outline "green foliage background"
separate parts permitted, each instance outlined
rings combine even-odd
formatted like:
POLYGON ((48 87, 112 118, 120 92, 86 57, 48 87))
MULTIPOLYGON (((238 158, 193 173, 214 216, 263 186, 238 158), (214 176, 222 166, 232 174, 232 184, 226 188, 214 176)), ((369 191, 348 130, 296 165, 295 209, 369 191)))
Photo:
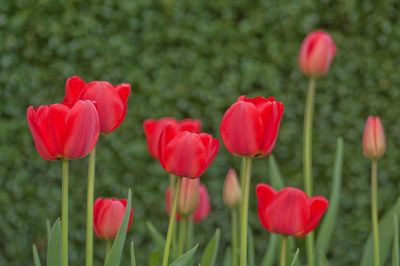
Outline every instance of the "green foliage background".
MULTIPOLYGON (((114 83, 130 82, 133 89, 127 116, 121 127, 113 134, 101 137, 99 144, 96 183, 96 196, 126 197, 128 187, 133 188, 134 223, 129 238, 135 242, 139 264, 145 265, 146 256, 153 247, 145 228, 145 221, 150 220, 165 233, 167 225, 163 196, 168 178, 157 162, 148 155, 141 124, 145 118, 168 116, 197 118, 203 120, 204 130, 219 137, 218 127, 224 111, 240 94, 274 96, 285 103, 285 112, 278 141, 274 152, 289 185, 300 185, 302 169, 302 125, 307 79, 297 69, 297 57, 300 44, 307 32, 322 27, 334 36, 338 52, 329 75, 318 81, 314 133, 315 192, 329 196, 336 137, 343 136, 345 143, 345 159, 341 208, 329 255, 332 265, 353 265, 360 260, 362 248, 370 228, 369 215, 369 162, 362 157, 361 146, 363 123, 369 114, 382 115, 388 140, 388 150, 380 165, 380 210, 386 210, 399 195, 398 149, 400 145, 399 125, 400 77, 398 73, 400 48, 399 1, 326 0, 322 1, 232 1, 220 0, 208 1, 92 0, 82 1, 18 0, 10 1, 2 0, 0 7, 0 265, 32 265, 31 244, 36 243, 43 256, 46 248, 45 219, 55 220, 60 214, 61 163, 42 160, 35 150, 25 119, 26 106, 57 102, 63 98, 65 80, 76 73, 86 80, 108 80, 114 83)), ((222 145, 217 159, 202 178, 211 193, 213 211, 207 220, 195 226, 199 241, 203 245, 217 227, 221 228, 223 248, 229 241, 229 213, 222 204, 221 191, 225 174, 229 167, 239 166, 239 159, 230 156, 222 145)), ((71 162, 70 199, 71 265, 83 265, 85 195, 87 159, 71 162)), ((258 259, 267 247, 267 234, 262 228, 255 214, 254 193, 251 199, 250 221, 255 232, 258 259)), ((267 158, 255 160, 253 184, 267 181, 267 158)), ((95 240, 96 262, 101 265, 104 244, 95 240)))

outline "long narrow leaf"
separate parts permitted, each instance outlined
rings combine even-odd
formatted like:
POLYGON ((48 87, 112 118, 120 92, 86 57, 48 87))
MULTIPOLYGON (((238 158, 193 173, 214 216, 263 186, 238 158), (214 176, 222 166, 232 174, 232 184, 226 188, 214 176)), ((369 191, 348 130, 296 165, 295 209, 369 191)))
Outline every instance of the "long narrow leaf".
POLYGON ((269 157, 269 172, 270 182, 273 188, 280 190, 281 189, 284 187, 284 184, 282 176, 277 163, 273 155, 271 154, 269 157))
POLYGON ((201 263, 199 263, 203 266, 214 266, 216 261, 217 256, 219 247, 220 235, 220 230, 218 227, 215 232, 213 236, 210 240, 206 246, 205 250, 201 259, 201 263))
POLYGON ((392 252, 392 266, 399 266, 399 236, 398 223, 398 219, 396 214, 393 215, 394 227, 394 233, 395 231, 394 238, 392 252))
POLYGON ((37 245, 33 245, 33 252, 34 266, 41 266, 41 264, 38 252, 36 246, 37 245))
POLYGON ((169 265, 170 266, 184 266, 191 262, 195 254, 198 247, 198 245, 197 243, 194 247, 185 253, 169 265))
POLYGON ((297 249, 292 260, 291 265, 291 266, 295 266, 296 265, 299 252, 299 251, 298 247, 297 249))
POLYGON ((228 246, 225 251, 223 263, 223 266, 230 266, 232 265, 231 260, 232 262, 232 257, 231 250, 230 246, 228 246))
POLYGON ((277 248, 277 243, 280 243, 281 241, 281 236, 280 236, 276 234, 270 234, 269 241, 268 239, 267 246, 267 250, 262 261, 261 265, 263 266, 267 266, 274 265, 275 260, 276 256, 277 248))
POLYGON ((248 265, 251 266, 255 266, 255 257, 254 240, 252 231, 250 227, 248 227, 248 265))
POLYGON ((51 232, 51 225, 49 220, 47 218, 46 223, 46 229, 47 241, 49 241, 51 232))
POLYGON ((147 228, 149 231, 150 235, 152 238, 157 247, 163 249, 165 241, 163 236, 162 235, 154 225, 149 221, 147 222, 146 223, 147 228))
MULTIPOLYGON (((380 221, 379 226, 380 252, 380 256, 382 265, 386 265, 385 264, 389 256, 394 234, 394 226, 393 215, 400 216, 400 196, 394 205, 388 210, 380 221)), ((366 243, 365 243, 361 262, 361 266, 373 266, 373 238, 371 232, 366 243)))
POLYGON ((157 266, 161 265, 162 255, 162 250, 158 249, 157 250, 151 251, 148 257, 148 266, 157 266))
POLYGON ((123 221, 119 229, 116 237, 114 241, 111 249, 110 252, 107 257, 106 260, 105 266, 119 266, 120 264, 122 254, 127 232, 131 209, 131 191, 129 188, 127 204, 123 220, 123 221))
POLYGON ((342 177, 343 153, 343 142, 342 138, 338 138, 335 159, 332 184, 332 189, 329 203, 329 207, 320 227, 320 228, 316 242, 316 246, 320 253, 324 256, 326 256, 331 240, 339 209, 341 189, 342 177))
POLYGON ((60 218, 58 218, 51 228, 48 242, 47 255, 47 266, 60 266, 61 264, 61 227, 60 218))
POLYGON ((134 247, 133 241, 131 241, 130 255, 131 257, 131 266, 135 266, 137 265, 136 262, 134 247))

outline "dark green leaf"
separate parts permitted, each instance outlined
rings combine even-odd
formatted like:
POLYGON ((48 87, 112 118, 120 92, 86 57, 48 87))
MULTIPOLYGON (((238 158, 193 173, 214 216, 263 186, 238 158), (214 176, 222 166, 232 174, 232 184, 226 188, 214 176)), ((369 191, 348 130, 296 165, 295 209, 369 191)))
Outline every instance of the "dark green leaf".
POLYGON ((231 248, 228 246, 225 251, 223 263, 223 266, 229 266, 233 265, 231 263, 232 259, 231 248))
POLYGON ((194 247, 185 253, 169 265, 170 266, 184 266, 191 262, 195 254, 198 247, 198 245, 197 243, 194 247))
POLYGON ((279 169, 279 167, 273 155, 271 154, 269 157, 269 175, 271 186, 278 190, 284 188, 284 184, 281 173, 279 169))
POLYGON ((201 259, 201 265, 204 266, 211 266, 215 265, 216 260, 218 252, 219 246, 220 234, 220 230, 218 227, 215 232, 213 236, 208 243, 201 259))
POLYGON ((58 218, 51 228, 48 242, 47 255, 47 266, 60 266, 61 264, 61 227, 60 218, 58 218))
POLYGON ((135 266, 137 265, 136 262, 134 247, 133 240, 131 243, 130 253, 131 259, 131 266, 135 266))
POLYGON ((277 243, 280 243, 281 241, 281 236, 280 236, 276 234, 270 234, 269 240, 267 243, 267 250, 262 261, 261 265, 263 266, 267 266, 274 265, 276 252, 277 252, 277 243))
POLYGON ((163 249, 165 241, 163 236, 162 235, 154 225, 149 221, 145 223, 149 231, 150 235, 152 238, 157 247, 163 249))
POLYGON ((392 266, 399 266, 399 236, 398 223, 398 219, 396 214, 393 215, 394 227, 394 235, 392 251, 392 266))

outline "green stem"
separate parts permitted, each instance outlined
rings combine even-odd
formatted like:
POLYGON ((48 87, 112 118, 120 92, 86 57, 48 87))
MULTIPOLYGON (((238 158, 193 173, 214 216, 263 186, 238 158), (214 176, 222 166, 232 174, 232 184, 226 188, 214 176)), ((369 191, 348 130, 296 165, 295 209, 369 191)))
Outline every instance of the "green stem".
POLYGON ((163 256, 163 260, 162 264, 163 266, 167 266, 169 261, 169 257, 171 244, 172 236, 174 229, 176 213, 177 209, 177 205, 179 194, 181 183, 181 178, 179 177, 178 176, 175 190, 175 194, 173 200, 173 201, 170 218, 169 219, 169 223, 167 235, 165 243, 164 251, 163 256))
POLYGON ((378 201, 378 164, 377 160, 372 160, 371 163, 371 210, 372 222, 373 236, 374 258, 374 265, 376 266, 380 266, 380 253, 379 240, 378 217, 378 205, 377 207, 378 201))
POLYGON ((238 222, 237 207, 234 207, 231 211, 231 228, 232 232, 231 233, 232 241, 231 246, 232 244, 232 266, 237 266, 238 264, 238 255, 237 257, 238 251, 238 222))
MULTIPOLYGON (((177 256, 177 230, 174 230, 172 238, 172 245, 171 243, 172 250, 172 254, 173 258, 176 258, 177 256)), ((170 174, 169 177, 169 188, 171 193, 173 193, 174 189, 175 189, 176 177, 175 175, 170 174)), ((177 221, 175 218, 174 222, 175 224, 175 229, 177 226, 177 221)))
POLYGON ((251 157, 243 157, 243 162, 242 167, 244 168, 242 172, 243 176, 241 179, 242 180, 243 196, 241 211, 241 235, 240 239, 241 243, 240 248, 240 266, 247 266, 247 238, 248 220, 248 216, 249 194, 250 185, 251 171, 251 157))
POLYGON ((178 249, 178 253, 177 257, 179 257, 183 254, 184 250, 184 248, 187 237, 188 218, 183 216, 179 224, 179 236, 178 249))
POLYGON ((286 258, 287 242, 287 236, 284 235, 282 238, 281 246, 280 261, 280 266, 286 266, 286 258))
POLYGON ((94 194, 95 172, 95 155, 96 153, 94 148, 89 156, 88 178, 87 189, 87 205, 86 234, 86 266, 93 266, 93 206, 94 194))
MULTIPOLYGON (((304 185, 306 193, 311 197, 313 193, 313 187, 312 164, 312 130, 313 126, 314 106, 314 102, 316 87, 316 79, 311 76, 309 83, 306 102, 306 106, 304 118, 303 146, 303 169, 304 185)), ((314 266, 314 235, 312 231, 311 233, 306 236, 306 246, 308 266, 314 266)))
POLYGON ((62 266, 68 266, 68 188, 69 166, 69 161, 64 159, 63 161, 62 159, 62 200, 61 210, 62 212, 61 217, 62 237, 61 235, 62 241, 62 266))
POLYGON ((108 257, 112 247, 113 242, 111 241, 113 240, 106 240, 106 252, 104 262, 105 264, 107 260, 107 256, 108 257))

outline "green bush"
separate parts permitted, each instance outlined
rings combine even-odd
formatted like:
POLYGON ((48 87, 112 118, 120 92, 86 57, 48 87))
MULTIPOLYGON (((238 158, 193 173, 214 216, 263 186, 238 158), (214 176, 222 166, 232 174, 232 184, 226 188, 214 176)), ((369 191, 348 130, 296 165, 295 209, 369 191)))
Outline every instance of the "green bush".
MULTIPOLYGON (((397 156, 400 143, 398 121, 400 94, 400 77, 398 71, 400 47, 399 6, 397 1, 257 1, 173 1, 128 0, 110 1, 38 1, 16 0, 0 2, 0 13, 0 265, 32 265, 31 245, 35 242, 43 255, 46 248, 45 219, 55 220, 60 214, 61 163, 42 160, 35 150, 25 119, 26 106, 56 102, 63 98, 65 79, 76 73, 86 80, 108 80, 114 83, 130 82, 133 87, 127 116, 121 127, 113 134, 101 137, 99 144, 96 183, 96 196, 125 196, 129 186, 133 189, 134 223, 129 238, 134 239, 138 260, 143 265, 152 245, 145 228, 145 221, 150 220, 165 233, 167 225, 163 196, 168 177, 147 152, 141 124, 145 118, 167 116, 199 118, 203 121, 205 131, 219 137, 219 123, 225 110, 240 94, 274 96, 285 103, 285 112, 278 141, 274 152, 289 185, 301 185, 302 165, 302 123, 307 80, 297 69, 298 48, 307 32, 319 28, 329 31, 337 42, 338 53, 328 77, 318 80, 314 130, 314 156, 316 193, 329 195, 336 137, 343 136, 345 143, 345 160, 341 209, 329 255, 332 265, 353 265, 360 260, 363 245, 370 230, 369 201, 369 162, 362 157, 361 146, 363 124, 368 114, 382 115, 388 139, 388 150, 380 165, 380 210, 387 209, 399 195, 397 156)), ((229 167, 238 165, 239 159, 231 157, 222 145, 217 159, 201 179, 210 189, 213 212, 207 220, 195 227, 201 244, 211 236, 215 227, 220 227, 223 247, 227 245, 229 238, 228 212, 222 204, 221 193, 224 176, 229 167)), ((72 162, 70 182, 70 213, 71 265, 83 265, 87 159, 72 162)), ((252 194, 250 220, 254 229, 258 258, 267 246, 266 235, 255 214, 255 198, 252 194)), ((267 158, 255 161, 253 184, 267 181, 267 158)), ((96 261, 100 265, 104 247, 100 241, 95 242, 96 261)), ((305 257, 302 249, 299 256, 305 257)))

